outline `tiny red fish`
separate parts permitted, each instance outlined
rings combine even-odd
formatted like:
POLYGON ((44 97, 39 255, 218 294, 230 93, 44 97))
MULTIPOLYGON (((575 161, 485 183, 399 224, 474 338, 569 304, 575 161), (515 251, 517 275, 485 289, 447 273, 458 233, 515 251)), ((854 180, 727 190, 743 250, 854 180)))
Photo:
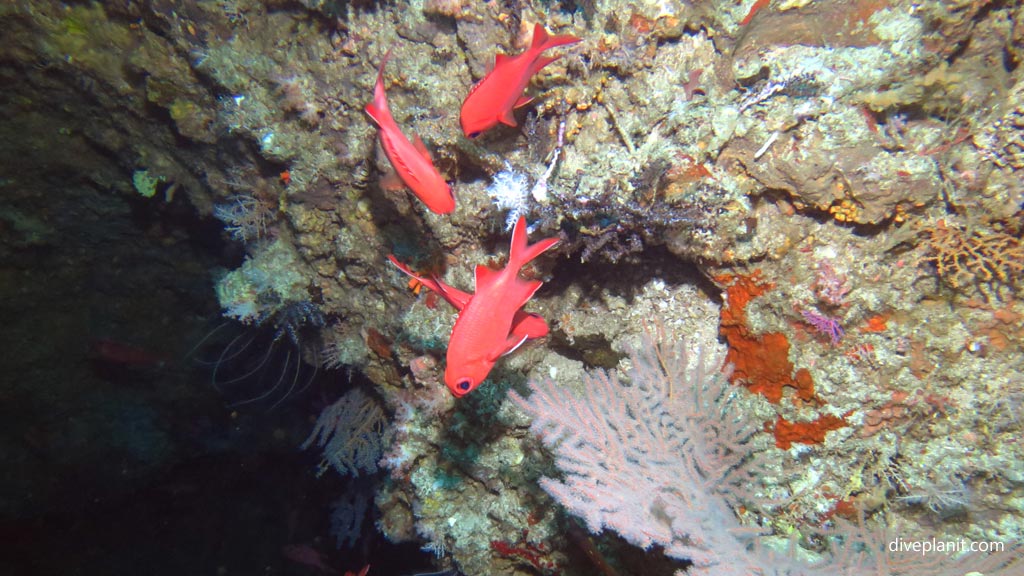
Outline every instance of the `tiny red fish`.
POLYGON ((325 574, 330 574, 336 571, 328 565, 326 555, 318 551, 308 544, 293 544, 283 546, 282 551, 285 557, 292 561, 325 574))
POLYGON ((543 51, 555 47, 580 42, 581 39, 571 35, 550 36, 538 22, 535 26, 531 45, 526 51, 516 56, 497 54, 494 67, 484 78, 473 87, 462 105, 460 119, 462 130, 467 137, 474 138, 483 132, 500 123, 515 127, 517 123, 513 115, 513 109, 527 104, 531 99, 522 95, 532 76, 559 57, 542 57, 543 51))
POLYGON ((430 154, 419 137, 415 135, 412 142, 402 133, 390 112, 383 82, 383 72, 391 52, 387 52, 379 68, 374 91, 374 100, 364 108, 379 128, 379 137, 382 146, 399 179, 432 211, 439 214, 451 213, 455 207, 455 198, 448 184, 435 167, 430 154))
POLYGON ((346 571, 344 576, 365 576, 369 573, 370 565, 366 564, 358 573, 351 571, 346 571))
POLYGON ((166 356, 154 353, 134 345, 106 338, 97 338, 92 341, 91 345, 96 358, 104 362, 124 366, 138 368, 160 368, 168 361, 166 356))
POLYGON ((746 26, 753 18, 758 12, 764 8, 769 5, 769 0, 756 0, 746 15, 739 24, 741 26, 746 26))
POLYGON ((445 374, 445 384, 456 397, 461 397, 478 387, 485 379, 499 358, 512 352, 527 340, 543 336, 548 333, 547 323, 539 316, 525 312, 522 308, 542 285, 541 281, 528 281, 518 277, 521 267, 558 243, 558 238, 548 238, 528 246, 525 219, 521 217, 514 226, 508 263, 504 269, 496 271, 481 265, 475 269, 476 293, 469 294, 434 279, 418 277, 391 255, 390 260, 404 272, 420 281, 423 285, 439 294, 460 311, 452 332, 448 347, 445 374))

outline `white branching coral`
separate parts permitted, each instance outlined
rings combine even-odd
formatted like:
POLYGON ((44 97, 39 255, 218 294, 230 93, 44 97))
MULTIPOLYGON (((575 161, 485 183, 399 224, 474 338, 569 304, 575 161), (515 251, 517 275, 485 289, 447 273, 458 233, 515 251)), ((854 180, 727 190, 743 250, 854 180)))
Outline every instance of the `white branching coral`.
POLYGON ((511 229, 520 216, 524 216, 527 212, 527 206, 529 195, 529 183, 526 176, 513 169, 511 165, 506 164, 506 169, 495 174, 491 184, 486 190, 497 208, 509 210, 506 219, 506 229, 511 229))
POLYGON ((565 473, 563 479, 544 478, 539 482, 546 492, 585 522, 589 530, 596 534, 609 527, 629 542, 646 549, 657 543, 669 557, 691 560, 690 574, 745 575, 755 573, 761 558, 746 552, 750 535, 759 531, 741 526, 732 511, 742 502, 757 502, 753 489, 760 465, 751 440, 757 430, 738 416, 733 408, 736 395, 721 367, 721 359, 700 354, 692 360, 681 343, 661 343, 646 335, 641 346, 631 351, 627 385, 614 374, 598 372, 585 377, 586 396, 580 398, 551 381, 530 381, 532 395, 527 399, 513 392, 508 396, 534 420, 531 428, 555 454, 557 466, 565 473))
POLYGON ((383 449, 383 429, 386 418, 382 408, 378 402, 355 387, 337 401, 323 410, 317 420, 314 430, 301 446, 304 451, 314 445, 322 449, 322 458, 318 466, 317 476, 321 475, 332 466, 340 475, 358 477, 361 472, 372 474, 376 472, 383 449))

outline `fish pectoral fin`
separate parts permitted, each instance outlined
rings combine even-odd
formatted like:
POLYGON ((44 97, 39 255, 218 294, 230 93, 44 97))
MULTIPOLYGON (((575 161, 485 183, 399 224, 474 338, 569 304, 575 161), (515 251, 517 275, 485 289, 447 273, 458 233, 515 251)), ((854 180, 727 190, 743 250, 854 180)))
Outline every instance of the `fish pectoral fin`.
POLYGON ((414 135, 413 141, 412 142, 417 151, 429 162, 433 163, 433 159, 429 151, 418 135, 414 135))
POLYGON ((524 335, 511 334, 505 342, 504 346, 500 353, 494 356, 491 361, 495 361, 501 357, 510 354, 520 347, 528 338, 524 335))
POLYGON ((513 114, 511 109, 502 112, 498 117, 499 122, 511 127, 515 127, 518 126, 517 122, 513 114))
POLYGON ((521 96, 516 102, 513 106, 514 109, 517 109, 526 105, 533 101, 534 99, 533 97, 521 96))
POLYGON ((383 190, 392 191, 396 191, 405 190, 407 187, 405 183, 395 171, 389 171, 380 178, 379 185, 383 190))
POLYGON ((544 337, 549 333, 549 329, 545 320, 540 316, 536 314, 526 312, 520 308, 515 314, 510 332, 510 336, 524 336, 528 339, 534 339, 544 337))

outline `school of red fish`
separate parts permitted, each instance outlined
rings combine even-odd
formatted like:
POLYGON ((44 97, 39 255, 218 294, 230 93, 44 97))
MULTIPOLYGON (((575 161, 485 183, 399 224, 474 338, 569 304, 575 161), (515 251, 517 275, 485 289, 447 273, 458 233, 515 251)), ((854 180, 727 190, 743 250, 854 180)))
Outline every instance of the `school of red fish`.
MULTIPOLYGON (((503 270, 494 270, 479 264, 475 270, 475 292, 468 293, 448 285, 435 278, 421 277, 389 254, 390 261, 402 271, 442 297, 458 311, 446 354, 445 384, 456 397, 461 397, 475 389, 485 380, 499 358, 514 351, 527 340, 543 337, 548 333, 547 323, 540 316, 526 312, 523 308, 543 283, 539 281, 528 281, 519 277, 521 267, 558 243, 558 238, 549 238, 528 245, 525 219, 520 217, 513 229, 508 263, 503 270)), ((460 124, 465 137, 474 138, 500 123, 514 128, 517 124, 512 111, 532 101, 523 93, 532 76, 560 56, 542 56, 547 49, 581 42, 580 38, 570 35, 550 36, 541 24, 535 24, 531 46, 517 56, 497 54, 493 68, 470 90, 461 107, 460 124)), ((375 85, 373 101, 364 108, 378 128, 380 143, 398 178, 430 210, 439 214, 448 214, 454 211, 456 203, 452 189, 434 165, 431 155, 417 135, 410 141, 401 131, 390 112, 383 80, 383 74, 390 52, 381 61, 375 85)))

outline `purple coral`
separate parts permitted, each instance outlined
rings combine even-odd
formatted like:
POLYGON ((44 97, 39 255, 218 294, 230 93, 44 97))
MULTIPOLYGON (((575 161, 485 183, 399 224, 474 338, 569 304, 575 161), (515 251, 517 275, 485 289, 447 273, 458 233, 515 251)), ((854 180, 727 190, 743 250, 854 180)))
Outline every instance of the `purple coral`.
POLYGON ((845 334, 845 332, 838 319, 809 310, 804 309, 799 311, 806 322, 814 328, 819 333, 829 337, 833 346, 837 345, 845 334))
POLYGON ((815 280, 812 287, 816 295, 821 302, 830 306, 837 307, 843 305, 846 294, 851 290, 848 285, 846 276, 838 273, 828 261, 820 261, 817 267, 815 280))

